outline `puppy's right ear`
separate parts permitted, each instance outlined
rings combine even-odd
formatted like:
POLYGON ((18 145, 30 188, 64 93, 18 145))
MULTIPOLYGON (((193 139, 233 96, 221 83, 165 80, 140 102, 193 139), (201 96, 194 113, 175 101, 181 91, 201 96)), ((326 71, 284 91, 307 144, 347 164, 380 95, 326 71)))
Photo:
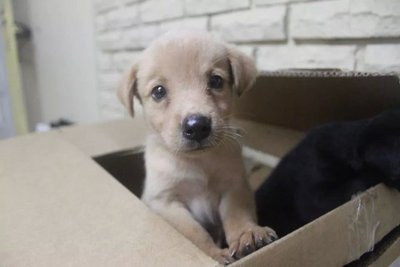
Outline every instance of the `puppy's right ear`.
POLYGON ((131 68, 128 73, 124 76, 117 90, 117 95, 120 101, 125 107, 129 113, 133 118, 134 115, 133 98, 137 93, 136 82, 137 78, 136 78, 138 67, 137 63, 131 67, 131 68))

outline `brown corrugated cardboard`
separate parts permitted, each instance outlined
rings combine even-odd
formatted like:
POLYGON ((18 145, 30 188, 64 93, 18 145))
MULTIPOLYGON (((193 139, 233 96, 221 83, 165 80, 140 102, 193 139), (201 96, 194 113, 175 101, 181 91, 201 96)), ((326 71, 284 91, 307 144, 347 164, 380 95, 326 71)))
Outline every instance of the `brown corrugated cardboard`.
MULTIPOLYGON (((400 223, 400 215, 398 205, 400 201, 400 195, 397 191, 390 189, 383 185, 378 185, 344 205, 291 234, 232 265, 233 266, 264 266, 267 261, 269 266, 341 266, 359 258, 364 253, 368 251, 395 227, 400 223)), ((141 181, 144 176, 143 170, 133 170, 127 160, 120 160, 119 168, 123 170, 131 170, 130 175, 141 181)), ((395 250, 390 253, 391 247, 397 245, 394 243, 387 247, 376 259, 382 262, 392 260, 394 256, 399 256, 400 251, 395 250)), ((108 163, 113 164, 118 157, 123 157, 134 160, 135 151, 121 153, 101 157, 104 163, 107 157, 112 160, 108 163)), ((112 172, 114 166, 110 169, 106 166, 107 170, 115 176, 123 179, 122 181, 133 193, 137 194, 137 184, 125 184, 128 179, 119 173, 112 172)), ((136 161, 142 161, 141 152, 137 152, 136 161)))
POLYGON ((60 128, 52 133, 58 135, 64 139, 75 145, 88 155, 94 157, 118 151, 130 149, 144 144, 146 132, 146 128, 141 117, 137 117, 134 121, 128 119, 111 121, 94 125, 86 125, 60 128))
POLYGON ((394 190, 389 189, 383 185, 378 185, 355 199, 345 204, 296 231, 257 252, 253 253, 252 257, 245 258, 232 266, 308 266, 341 266, 354 260, 359 258, 362 254, 370 249, 370 246, 376 243, 380 240, 395 227, 400 224, 400 216, 398 204, 400 201, 400 194, 394 190))
POLYGON ((33 135, 1 142, 0 149, 0 215, 0 266, 176 266, 177 262, 185 266, 214 266, 215 262, 203 253, 160 218, 154 214, 136 197, 109 175, 83 152, 61 138, 53 135, 33 135))
MULTIPOLYGON (((141 150, 145 136, 145 127, 142 120, 135 118, 89 126, 76 126, 42 134, 36 134, 0 142, 0 266, 216 266, 217 263, 200 251, 179 233, 147 208, 134 194, 139 195, 144 174, 141 150)), ((351 75, 322 73, 303 72, 297 73, 266 73, 258 79, 255 89, 238 102, 235 114, 239 119, 234 122, 245 130, 244 144, 254 149, 280 158, 304 136, 304 131, 317 124, 331 120, 356 119, 376 114, 386 108, 400 105, 400 90, 398 80, 395 76, 373 76, 361 79, 351 75)), ((232 266, 340 266, 358 258, 400 223, 400 193, 379 184, 367 192, 287 236, 237 262, 232 266)), ((390 262, 400 255, 398 239, 386 249, 377 259, 374 266, 382 266, 390 262)), ((260 184, 261 175, 254 184, 260 184)))
POLYGON ((400 87, 399 78, 394 75, 362 74, 358 73, 315 71, 286 71, 266 73, 258 77, 255 90, 251 90, 239 100, 235 113, 238 117, 259 122, 303 131, 320 124, 331 121, 344 120, 353 120, 373 116, 385 109, 392 108, 400 105, 400 87))

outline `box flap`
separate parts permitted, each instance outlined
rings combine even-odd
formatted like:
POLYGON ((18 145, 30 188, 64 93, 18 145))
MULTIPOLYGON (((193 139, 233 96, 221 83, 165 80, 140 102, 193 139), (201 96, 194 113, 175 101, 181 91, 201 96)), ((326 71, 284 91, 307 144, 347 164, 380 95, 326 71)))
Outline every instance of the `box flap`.
POLYGON ((302 71, 293 73, 287 72, 265 73, 259 76, 253 89, 243 95, 237 102, 235 109, 235 115, 240 118, 252 120, 266 124, 276 125, 303 131, 320 124, 332 121, 345 120, 354 120, 373 116, 387 109, 400 106, 400 86, 399 79, 396 75, 371 74, 357 75, 353 73, 337 72, 302 71))
POLYGON ((0 142, 0 262, 5 266, 174 266, 179 262, 183 266, 215 266, 216 262, 207 256, 164 221, 153 213, 139 200, 86 155, 56 135, 31 135, 0 142))
POLYGON ((70 127, 64 127, 51 132, 52 134, 56 134, 77 147, 91 157, 99 156, 123 150, 131 149, 144 144, 146 133, 146 126, 143 120, 139 115, 133 119, 129 118, 90 125, 78 125, 70 127))

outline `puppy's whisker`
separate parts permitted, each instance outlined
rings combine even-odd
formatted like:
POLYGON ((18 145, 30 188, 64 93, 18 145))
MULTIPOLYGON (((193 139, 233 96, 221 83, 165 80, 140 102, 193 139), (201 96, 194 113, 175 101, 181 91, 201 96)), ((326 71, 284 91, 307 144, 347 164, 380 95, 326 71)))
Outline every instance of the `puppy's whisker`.
POLYGON ((239 142, 237 142, 237 140, 233 138, 227 137, 223 139, 225 140, 224 141, 227 146, 227 148, 228 148, 232 151, 234 151, 237 146, 239 142))
POLYGON ((232 134, 241 135, 242 135, 240 129, 236 128, 221 128, 221 130, 232 133, 232 134))
POLYGON ((237 126, 227 125, 222 127, 236 131, 244 131, 244 129, 240 127, 237 126))
POLYGON ((215 128, 215 132, 224 135, 229 135, 236 138, 240 138, 244 136, 238 131, 238 128, 234 127, 225 127, 223 126, 216 129, 215 128))
POLYGON ((238 145, 240 146, 241 143, 240 142, 238 139, 242 137, 241 135, 233 132, 221 129, 219 129, 218 134, 221 138, 222 139, 221 142, 229 142, 229 145, 233 147, 235 147, 238 145))

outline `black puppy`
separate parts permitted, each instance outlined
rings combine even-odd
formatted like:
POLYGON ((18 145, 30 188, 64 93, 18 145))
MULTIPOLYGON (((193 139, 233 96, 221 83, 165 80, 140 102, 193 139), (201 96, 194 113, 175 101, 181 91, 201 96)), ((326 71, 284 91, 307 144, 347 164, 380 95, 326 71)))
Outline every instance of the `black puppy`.
POLYGON ((290 152, 283 159, 269 177, 256 192, 257 211, 260 225, 267 225, 275 230, 281 237, 306 224, 351 199, 353 195, 381 182, 400 190, 400 108, 369 119, 352 122, 342 122, 326 124, 313 130, 290 152))

